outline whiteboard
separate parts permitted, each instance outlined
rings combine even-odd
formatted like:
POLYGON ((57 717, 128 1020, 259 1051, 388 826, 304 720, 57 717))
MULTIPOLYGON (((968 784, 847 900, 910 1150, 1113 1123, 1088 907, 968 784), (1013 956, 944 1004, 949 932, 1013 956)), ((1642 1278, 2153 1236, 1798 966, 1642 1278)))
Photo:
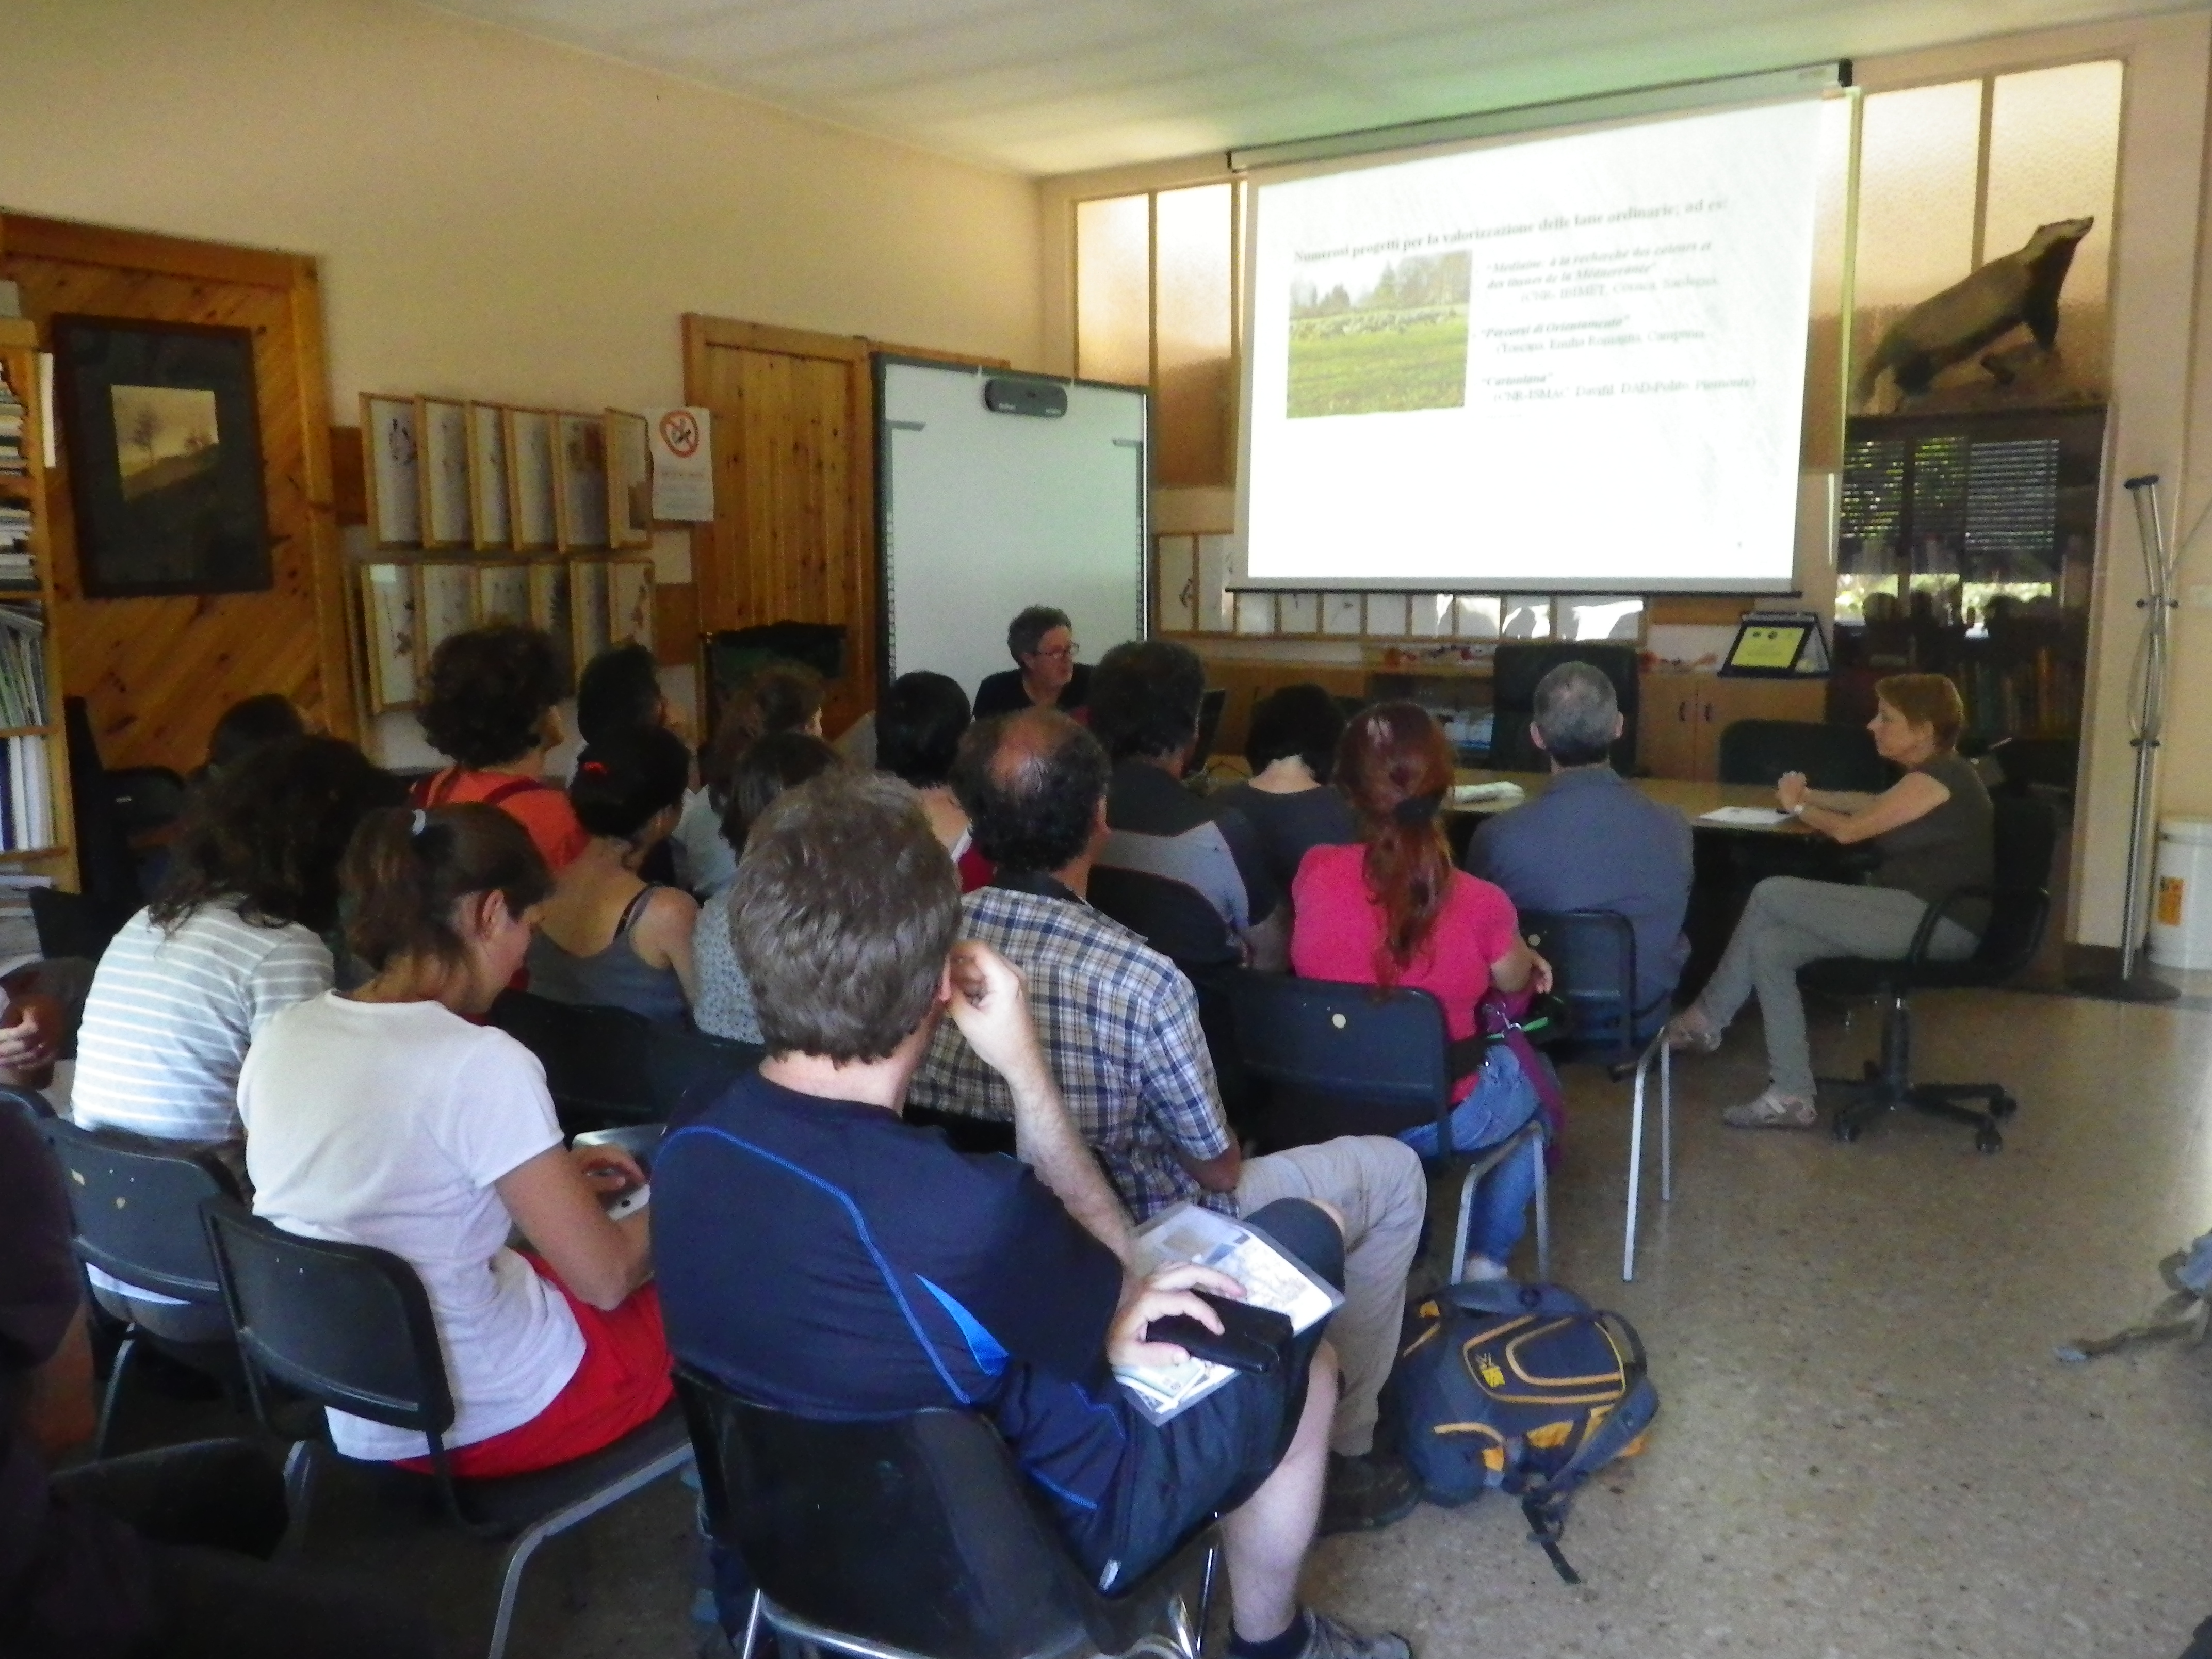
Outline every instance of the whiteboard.
POLYGON ((972 698, 981 678, 1015 665, 1006 647, 1006 624, 1028 605, 1050 605, 1069 614, 1083 661, 1094 664, 1110 647, 1147 633, 1147 393, 1133 388, 1054 380, 1066 392, 1066 414, 1054 417, 994 412, 985 407, 984 387, 989 380, 1040 380, 988 369, 878 357, 878 495, 883 602, 879 660, 882 687, 903 673, 928 669, 955 678, 972 698))

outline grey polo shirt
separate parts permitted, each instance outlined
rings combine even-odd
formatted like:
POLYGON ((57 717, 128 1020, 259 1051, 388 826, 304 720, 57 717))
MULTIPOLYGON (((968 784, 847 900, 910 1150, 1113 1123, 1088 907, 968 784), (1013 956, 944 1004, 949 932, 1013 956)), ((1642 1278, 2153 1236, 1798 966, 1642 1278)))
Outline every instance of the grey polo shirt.
MULTIPOLYGON (((1635 930, 1639 1010, 1651 1010, 1671 993, 1689 953, 1682 931, 1692 876, 1692 828, 1678 811, 1651 800, 1603 763, 1559 772, 1541 794, 1484 823, 1470 843, 1465 863, 1469 872, 1502 887, 1518 910, 1606 909, 1626 915, 1635 930)), ((1664 1007, 1638 1020, 1640 1032, 1656 1029, 1664 1007)))

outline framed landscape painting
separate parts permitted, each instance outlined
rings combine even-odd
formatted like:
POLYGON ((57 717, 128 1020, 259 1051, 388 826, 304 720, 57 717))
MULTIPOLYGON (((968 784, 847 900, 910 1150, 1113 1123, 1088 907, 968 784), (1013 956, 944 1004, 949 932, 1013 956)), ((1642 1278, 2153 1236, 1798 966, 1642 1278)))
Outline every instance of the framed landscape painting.
POLYGON ((83 590, 88 599, 265 591, 273 584, 252 332, 248 330, 62 314, 52 323, 59 420, 71 490, 83 590))

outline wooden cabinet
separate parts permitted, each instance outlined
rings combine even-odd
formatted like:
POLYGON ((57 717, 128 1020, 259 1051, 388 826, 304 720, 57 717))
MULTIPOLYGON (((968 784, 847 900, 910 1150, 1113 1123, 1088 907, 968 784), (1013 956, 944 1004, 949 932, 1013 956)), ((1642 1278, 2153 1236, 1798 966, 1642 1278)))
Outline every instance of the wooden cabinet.
POLYGON ((1825 717, 1827 680, 1822 676, 1789 680, 1727 678, 1708 673, 1661 672, 1644 674, 1640 683, 1641 709, 1638 730, 1638 763, 1653 776, 1704 781, 1717 781, 1719 738, 1728 726, 1740 720, 1763 719, 1820 722, 1825 717))

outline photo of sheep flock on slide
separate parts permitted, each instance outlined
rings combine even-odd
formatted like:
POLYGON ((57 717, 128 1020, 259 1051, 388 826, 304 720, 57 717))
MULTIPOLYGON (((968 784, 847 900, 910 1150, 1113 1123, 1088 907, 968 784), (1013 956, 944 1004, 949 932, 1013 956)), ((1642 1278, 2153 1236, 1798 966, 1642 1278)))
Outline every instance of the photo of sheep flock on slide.
POLYGON ((1464 250, 1402 257, 1382 266, 1362 292, 1337 279, 1324 292, 1313 279, 1302 276, 1292 284, 1289 337, 1286 416, 1292 418, 1461 407, 1464 400, 1472 256, 1464 250))

